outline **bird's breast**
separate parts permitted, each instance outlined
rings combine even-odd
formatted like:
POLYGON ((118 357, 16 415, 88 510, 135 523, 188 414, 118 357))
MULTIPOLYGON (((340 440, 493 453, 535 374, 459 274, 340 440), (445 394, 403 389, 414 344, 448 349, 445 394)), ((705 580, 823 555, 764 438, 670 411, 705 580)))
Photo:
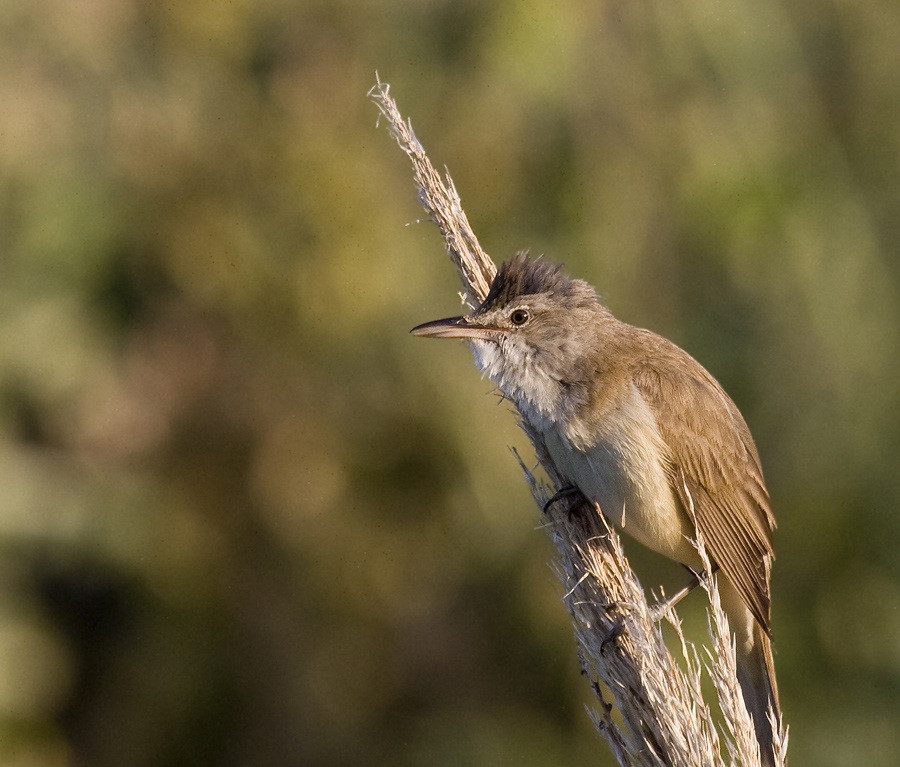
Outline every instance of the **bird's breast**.
POLYGON ((557 424, 542 429, 546 446, 558 470, 590 500, 596 502, 606 517, 628 534, 653 550, 690 566, 700 564, 690 539, 694 536, 693 526, 674 493, 665 467, 668 448, 660 436, 653 412, 633 385, 616 404, 598 422, 588 426, 575 419, 562 428, 557 424))

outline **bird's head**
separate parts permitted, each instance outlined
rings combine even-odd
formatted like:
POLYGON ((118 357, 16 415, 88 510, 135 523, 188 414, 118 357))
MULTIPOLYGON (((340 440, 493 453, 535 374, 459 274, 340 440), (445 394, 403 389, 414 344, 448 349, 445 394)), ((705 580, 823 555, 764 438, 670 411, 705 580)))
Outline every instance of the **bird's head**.
POLYGON ((411 329, 412 334, 423 337, 464 339, 470 343, 479 368, 525 411, 535 410, 545 417, 552 417, 568 387, 577 386, 587 376, 586 361, 596 350, 599 329, 611 315, 600 303, 595 291, 587 282, 568 277, 559 266, 520 253, 501 266, 482 305, 471 314, 428 322, 411 329))

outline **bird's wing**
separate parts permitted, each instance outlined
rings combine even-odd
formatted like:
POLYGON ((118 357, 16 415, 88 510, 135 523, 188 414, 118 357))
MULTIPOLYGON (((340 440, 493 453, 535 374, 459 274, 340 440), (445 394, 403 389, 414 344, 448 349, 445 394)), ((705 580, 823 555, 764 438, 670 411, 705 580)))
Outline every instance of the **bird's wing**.
POLYGON ((772 532, 775 523, 757 452, 748 428, 736 406, 709 373, 691 357, 673 345, 662 358, 677 364, 661 366, 659 358, 636 363, 632 381, 654 412, 660 434, 668 448, 669 469, 673 486, 685 510, 692 516, 712 559, 739 592, 761 626, 768 632, 770 624, 769 568, 774 554, 772 532))

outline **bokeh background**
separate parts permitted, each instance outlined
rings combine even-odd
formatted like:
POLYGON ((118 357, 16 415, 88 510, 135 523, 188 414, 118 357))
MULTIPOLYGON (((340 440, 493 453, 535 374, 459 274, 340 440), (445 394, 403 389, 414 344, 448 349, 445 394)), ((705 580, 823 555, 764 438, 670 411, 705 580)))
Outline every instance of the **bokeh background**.
MULTIPOLYGON (((595 284, 618 316, 667 335, 697 356, 737 399, 758 441, 778 517, 774 614, 780 681, 794 764, 891 766, 900 763, 900 253, 900 5, 890 0, 740 0, 501 2, 474 0, 153 2, 136 0, 35 0, 0 4, 0 763, 14 767, 236 765, 486 765, 613 764, 582 708, 589 702, 540 521, 508 445, 528 451, 511 415, 476 373, 464 345, 413 340, 410 326, 459 311, 456 280, 435 227, 422 221, 408 166, 365 96, 379 70, 437 164, 450 167, 475 230, 496 260, 528 246, 595 284)), ((636 551, 647 585, 656 585, 658 564, 636 551)), ((683 610, 702 621, 702 598, 691 597, 683 610)))

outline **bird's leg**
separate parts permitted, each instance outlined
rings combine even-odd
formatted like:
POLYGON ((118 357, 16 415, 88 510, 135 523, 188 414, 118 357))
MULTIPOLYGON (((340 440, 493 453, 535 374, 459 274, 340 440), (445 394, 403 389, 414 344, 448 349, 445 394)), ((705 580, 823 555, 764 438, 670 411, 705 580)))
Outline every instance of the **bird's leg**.
MULTIPOLYGON (((547 514, 550 508, 556 503, 566 498, 578 495, 580 494, 580 490, 574 485, 568 485, 558 490, 543 506, 543 513, 547 514)), ((571 513, 571 508, 569 510, 571 513)))
POLYGON ((707 580, 710 574, 716 572, 719 568, 718 564, 712 564, 711 573, 704 571, 698 573, 688 568, 692 573, 692 576, 688 583, 668 598, 658 601, 651 609, 651 617, 654 622, 659 620, 671 609, 699 585, 707 580))

